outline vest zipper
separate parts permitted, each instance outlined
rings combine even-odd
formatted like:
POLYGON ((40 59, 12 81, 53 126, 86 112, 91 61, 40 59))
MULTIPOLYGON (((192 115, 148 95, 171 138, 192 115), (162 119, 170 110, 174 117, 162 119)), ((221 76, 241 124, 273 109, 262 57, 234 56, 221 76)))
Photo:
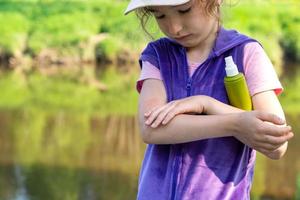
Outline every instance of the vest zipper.
POLYGON ((188 82, 186 86, 187 92, 187 96, 188 98, 191 94, 191 90, 192 80, 191 78, 188 78, 188 82))

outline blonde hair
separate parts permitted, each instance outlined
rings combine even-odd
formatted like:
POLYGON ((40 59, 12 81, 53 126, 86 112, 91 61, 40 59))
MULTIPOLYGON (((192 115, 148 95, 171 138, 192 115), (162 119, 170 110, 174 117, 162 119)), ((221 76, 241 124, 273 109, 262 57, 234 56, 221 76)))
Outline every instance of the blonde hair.
MULTIPOLYGON (((207 15, 216 17, 216 18, 218 22, 218 25, 220 28, 221 22, 220 5, 218 1, 219 0, 194 0, 197 1, 199 3, 205 3, 205 12, 207 15)), ((152 39, 153 39, 153 36, 149 32, 147 29, 147 24, 152 16, 152 14, 148 8, 146 7, 142 7, 144 8, 138 8, 135 12, 140 22, 140 24, 145 33, 152 39)))

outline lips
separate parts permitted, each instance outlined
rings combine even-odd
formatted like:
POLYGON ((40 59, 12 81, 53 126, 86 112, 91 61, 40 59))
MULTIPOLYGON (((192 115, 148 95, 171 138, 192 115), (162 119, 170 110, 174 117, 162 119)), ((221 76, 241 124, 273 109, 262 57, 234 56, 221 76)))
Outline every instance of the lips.
POLYGON ((191 34, 187 34, 189 35, 186 35, 179 37, 174 38, 177 40, 183 40, 189 37, 191 34))

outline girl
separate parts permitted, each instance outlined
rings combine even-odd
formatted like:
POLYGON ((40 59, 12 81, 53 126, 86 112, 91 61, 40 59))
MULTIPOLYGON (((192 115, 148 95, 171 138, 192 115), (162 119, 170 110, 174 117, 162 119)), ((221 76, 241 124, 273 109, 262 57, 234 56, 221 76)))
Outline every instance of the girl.
POLYGON ((285 125, 284 114, 276 95, 280 93, 282 89, 271 63, 258 43, 254 40, 233 30, 226 30, 220 26, 219 11, 221 0, 131 0, 125 13, 136 10, 144 28, 148 17, 154 16, 160 29, 167 37, 149 43, 141 55, 140 62, 142 69, 141 76, 137 85, 140 92, 139 109, 139 119, 141 132, 144 142, 148 143, 140 175, 137 199, 141 200, 196 199, 220 200, 225 199, 250 199, 250 189, 252 180, 256 150, 273 159, 279 159, 285 152, 287 148, 287 141, 294 136, 290 127, 285 125), (224 58, 228 55, 232 56, 240 71, 245 73, 252 99, 254 111, 246 112, 228 105, 228 100, 223 81, 225 74, 224 58))

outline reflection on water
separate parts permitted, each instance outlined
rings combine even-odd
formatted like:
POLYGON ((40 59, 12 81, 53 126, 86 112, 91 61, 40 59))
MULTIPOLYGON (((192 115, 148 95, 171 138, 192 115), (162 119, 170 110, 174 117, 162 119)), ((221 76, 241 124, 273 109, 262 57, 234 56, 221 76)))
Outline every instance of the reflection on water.
MULTIPOLYGON (((135 199, 137 187, 138 173, 145 147, 140 140, 136 118, 129 116, 113 116, 109 117, 91 116, 86 114, 64 113, 49 113, 38 111, 22 111, 18 112, 0 112, 0 200, 96 200, 107 199, 118 200, 135 199)), ((298 135, 291 141, 287 155, 281 161, 272 161, 258 155, 255 176, 255 181, 252 194, 254 199, 295 199, 296 190, 296 181, 300 182, 300 160, 299 156, 300 148, 300 138, 298 135)), ((299 133, 300 128, 296 121, 300 120, 300 115, 295 115, 288 118, 294 129, 294 133, 299 133)))
POLYGON ((135 117, 108 117, 106 118, 81 114, 63 113, 55 114, 32 111, 30 112, 0 113, 0 199, 15 200, 27 200, 31 199, 44 200, 73 200, 78 199, 87 200, 112 199, 134 199, 136 192, 136 186, 140 162, 142 158, 144 146, 141 142, 137 130, 137 125, 135 117))

